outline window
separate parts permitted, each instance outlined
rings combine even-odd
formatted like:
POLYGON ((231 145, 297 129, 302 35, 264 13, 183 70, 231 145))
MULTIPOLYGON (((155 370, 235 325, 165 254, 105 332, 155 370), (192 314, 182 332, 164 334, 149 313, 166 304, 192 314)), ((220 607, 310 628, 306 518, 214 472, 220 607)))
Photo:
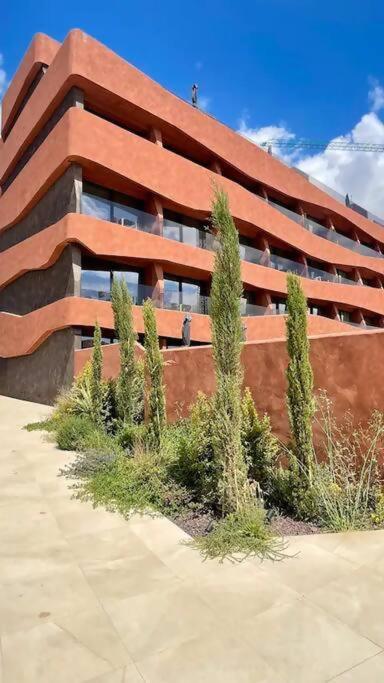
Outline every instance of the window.
POLYGON ((282 299, 278 299, 274 298, 276 299, 272 299, 272 310, 277 314, 285 314, 286 312, 286 300, 282 299))
POLYGON ((351 322, 351 312, 338 309, 340 310, 338 312, 340 321, 345 322, 351 322))
POLYGON ((318 306, 319 305, 309 304, 307 309, 309 314, 312 315, 316 315, 318 316, 325 315, 324 309, 318 306))
POLYGON ((139 271, 112 271, 112 279, 123 279, 126 283, 129 291, 132 297, 133 303, 138 303, 139 299, 139 271))
POLYGON ((141 304, 143 297, 151 296, 152 288, 140 284, 141 275, 141 271, 137 270, 115 271, 108 268, 104 270, 91 269, 82 270, 81 277, 81 296, 106 301, 110 301, 112 281, 115 277, 124 279, 132 297, 134 304, 141 304))
POLYGON ((192 281, 183 281, 176 278, 167 277, 164 281, 164 307, 169 309, 195 312, 204 312, 204 301, 201 297, 201 290, 200 283, 192 281))
POLYGON ((108 301, 110 300, 111 279, 111 275, 110 271, 83 270, 81 276, 81 296, 83 297, 108 301))

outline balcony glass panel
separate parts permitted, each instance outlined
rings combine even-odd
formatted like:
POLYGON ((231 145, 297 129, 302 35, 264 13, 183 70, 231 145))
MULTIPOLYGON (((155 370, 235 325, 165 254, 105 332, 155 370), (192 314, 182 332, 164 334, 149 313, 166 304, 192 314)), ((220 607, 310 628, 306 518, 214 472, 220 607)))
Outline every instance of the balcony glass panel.
POLYGON ((113 271, 112 275, 113 279, 124 280, 135 304, 138 298, 139 284, 139 273, 134 271, 113 271))
POLYGON ((81 276, 81 296, 83 297, 108 301, 110 298, 110 271, 93 271, 91 270, 87 271, 83 270, 81 276))
POLYGON ((296 222, 302 225, 308 230, 314 234, 328 240, 345 247, 362 255, 378 258, 382 258, 382 255, 374 249, 361 244, 354 240, 334 230, 329 229, 312 219, 306 217, 305 219, 299 214, 282 206, 276 202, 269 200, 269 204, 274 208, 296 222))
POLYGON ((92 194, 84 193, 83 191, 81 205, 81 210, 83 214, 91 215, 97 218, 109 221, 111 220, 111 202, 108 200, 97 196, 92 194))

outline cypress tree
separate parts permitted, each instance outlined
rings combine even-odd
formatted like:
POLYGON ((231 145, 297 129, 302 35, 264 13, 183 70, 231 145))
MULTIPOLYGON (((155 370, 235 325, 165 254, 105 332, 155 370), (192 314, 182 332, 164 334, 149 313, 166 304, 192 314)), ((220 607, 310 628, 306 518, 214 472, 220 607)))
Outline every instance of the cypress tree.
POLYGON ((229 513, 242 510, 248 503, 250 492, 247 476, 247 469, 242 446, 241 431, 241 392, 243 377, 241 362, 242 332, 240 301, 242 294, 241 270, 238 233, 230 213, 227 196, 223 190, 216 189, 212 213, 212 223, 217 232, 217 246, 212 280, 210 308, 213 354, 216 378, 216 393, 214 399, 213 449, 219 472, 219 497, 223 516, 229 513))
POLYGON ((117 383, 116 391, 117 409, 119 417, 127 424, 132 424, 136 413, 136 406, 137 392, 136 388, 138 371, 137 364, 135 357, 135 349, 136 335, 134 328, 132 310, 132 299, 126 283, 123 279, 119 281, 114 279, 112 285, 111 299, 114 318, 114 324, 117 337, 120 343, 120 371, 117 383))
POLYGON ((101 425, 102 423, 102 372, 102 360, 101 337, 101 330, 97 320, 95 323, 93 339, 93 347, 91 363, 91 369, 90 388, 92 412, 92 418, 96 425, 101 425))
POLYGON ((148 384, 148 393, 146 399, 147 415, 150 432, 156 447, 160 445, 161 434, 166 422, 166 409, 165 394, 163 382, 163 357, 159 345, 155 312, 155 308, 151 299, 147 299, 144 303, 143 308, 144 329, 145 339, 144 344, 146 353, 145 358, 145 367, 148 384))
POLYGON ((312 420, 314 415, 313 380, 313 374, 309 354, 309 342, 307 334, 307 303, 305 295, 301 287, 300 280, 297 275, 288 273, 287 278, 287 318, 286 322, 287 336, 287 347, 289 358, 287 373, 288 388, 287 393, 287 402, 289 421, 291 430, 294 452, 299 464, 299 468, 306 474, 309 487, 312 481, 313 457, 312 420))

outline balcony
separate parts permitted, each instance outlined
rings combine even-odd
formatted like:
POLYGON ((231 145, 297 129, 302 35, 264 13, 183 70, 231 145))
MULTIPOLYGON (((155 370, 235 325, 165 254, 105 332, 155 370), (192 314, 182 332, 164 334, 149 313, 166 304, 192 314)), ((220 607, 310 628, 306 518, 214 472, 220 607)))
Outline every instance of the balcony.
POLYGON ((334 230, 329 229, 315 221, 293 211, 271 200, 268 200, 268 204, 312 233, 316 235, 340 245, 362 255, 377 258, 381 258, 384 256, 381 253, 354 240, 334 230))
MULTIPOLYGON (((143 211, 86 193, 82 194, 82 213, 117 223, 122 226, 135 229, 193 246, 214 251, 217 241, 211 232, 182 224, 165 218, 159 222, 157 217, 143 211)), ((362 283, 335 275, 321 269, 306 267, 301 263, 254 248, 250 246, 240 244, 240 255, 242 260, 284 272, 292 272, 306 278, 330 282, 357 285, 362 283)), ((355 242, 309 219, 305 219, 307 225, 304 225, 304 217, 271 201, 269 203, 290 218, 312 232, 336 242, 335 235, 346 243, 342 246, 352 245, 360 248, 360 253, 377 257, 382 257, 379 253, 355 242)))
MULTIPOLYGON (((180 292, 165 291, 161 293, 155 288, 151 286, 142 284, 133 284, 127 283, 132 299, 134 305, 142 306, 147 297, 153 300, 155 307, 168 310, 181 311, 187 313, 209 314, 210 301, 210 297, 194 293, 179 291, 180 292)), ((100 277, 100 271, 95 271, 83 270, 81 278, 81 288, 80 295, 85 298, 96 299, 102 301, 111 301, 111 294, 110 275, 107 270, 105 279, 100 277)), ((245 298, 241 298, 241 316, 262 316, 276 314, 279 312, 269 308, 250 303, 245 298)))

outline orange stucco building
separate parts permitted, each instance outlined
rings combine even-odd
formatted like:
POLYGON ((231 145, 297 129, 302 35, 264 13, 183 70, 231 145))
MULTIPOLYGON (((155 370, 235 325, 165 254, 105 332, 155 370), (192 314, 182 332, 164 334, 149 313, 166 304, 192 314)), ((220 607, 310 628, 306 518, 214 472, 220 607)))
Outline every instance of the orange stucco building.
POLYGON ((50 403, 60 389, 74 378, 76 353, 90 345, 96 318, 101 325, 105 345, 114 341, 110 293, 113 277, 125 277, 132 295, 137 333, 143 334, 141 307, 144 298, 152 297, 157 307, 158 330, 164 348, 180 346, 184 316, 191 315, 191 345, 210 343, 209 298, 214 256, 214 236, 209 229, 213 182, 227 191, 232 213, 239 232, 244 291, 242 310, 248 343, 283 336, 287 271, 299 273, 308 300, 309 329, 312 334, 356 333, 365 328, 382 327, 384 318, 384 224, 357 206, 346 203, 297 170, 292 169, 202 111, 169 92, 79 29, 70 32, 62 44, 44 35, 36 34, 5 94, 2 105, 2 135, 0 151, 0 393, 50 403))

